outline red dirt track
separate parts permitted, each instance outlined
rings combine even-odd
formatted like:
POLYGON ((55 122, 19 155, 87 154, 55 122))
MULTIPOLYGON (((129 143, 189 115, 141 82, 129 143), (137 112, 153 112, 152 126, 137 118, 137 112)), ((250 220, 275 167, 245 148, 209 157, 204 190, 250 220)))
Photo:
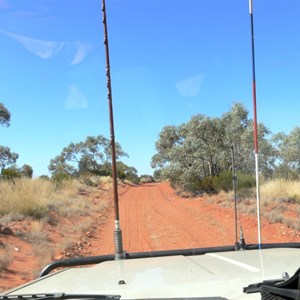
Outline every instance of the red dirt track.
MULTIPOLYGON (((203 247, 230 245, 234 245, 235 239, 234 212, 232 208, 221 207, 214 201, 219 196, 191 198, 180 198, 167 182, 132 186, 128 185, 120 187, 119 194, 120 217, 123 240, 123 248, 128 252, 136 252, 203 247)), ((92 228, 80 237, 76 237, 76 245, 79 245, 73 253, 57 253, 54 259, 77 256, 109 254, 114 253, 113 231, 114 227, 114 211, 112 206, 105 212, 106 216, 101 215, 89 216, 93 221, 92 228)), ((19 247, 20 251, 15 253, 14 260, 11 266, 5 271, 0 272, 0 291, 6 290, 33 279, 31 275, 24 275, 24 269, 30 269, 35 263, 31 251, 30 245, 18 245, 15 236, 5 236, 0 233, 0 244, 9 244, 13 247, 19 247)), ((300 233, 282 224, 269 224, 266 220, 262 220, 262 243, 287 242, 300 242, 300 233)), ((246 243, 257 243, 257 223, 255 215, 247 215, 239 214, 239 225, 243 226, 246 243)), ((103 201, 102 197, 95 197, 92 201, 103 201)), ((50 237, 55 234, 52 229, 49 233, 50 237)), ((110 193, 106 197, 112 202, 110 193)), ((54 243, 59 243, 56 236, 54 243)))
MULTIPOLYGON (((123 238, 123 247, 127 252, 131 252, 205 247, 227 245, 233 245, 235 242, 235 236, 234 213, 233 209, 221 207, 216 204, 209 203, 205 197, 193 198, 180 198, 170 186, 168 183, 156 183, 139 186, 126 187, 121 193, 119 201, 120 203, 120 213, 121 227, 123 238)), ((269 224, 265 221, 262 221, 262 229, 263 243, 280 242, 288 241, 293 242, 300 241, 299 234, 292 230, 281 224, 269 224)), ((93 254, 106 253, 113 253, 114 249, 113 240, 113 233, 114 224, 112 215, 109 222, 98 237, 93 244, 93 254)), ((241 215, 239 218, 239 224, 243 226, 245 239, 247 243, 257 243, 257 221, 255 216, 241 215)))

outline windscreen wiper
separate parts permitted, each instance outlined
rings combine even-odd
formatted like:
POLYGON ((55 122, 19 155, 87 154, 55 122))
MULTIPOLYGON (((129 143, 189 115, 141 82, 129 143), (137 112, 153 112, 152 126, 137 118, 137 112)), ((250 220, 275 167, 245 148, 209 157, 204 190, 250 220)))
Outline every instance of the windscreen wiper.
POLYGON ((281 279, 277 279, 279 280, 265 280, 261 282, 250 284, 246 287, 243 288, 243 292, 247 294, 255 293, 259 293, 261 290, 261 286, 264 285, 274 285, 280 283, 281 283, 285 280, 281 279))
MULTIPOLYGON (((295 299, 299 300, 300 292, 299 294, 300 288, 300 267, 293 276, 288 278, 289 279, 273 280, 264 281, 261 283, 253 284, 248 286, 243 289, 244 293, 248 293, 247 294, 259 292, 261 293, 261 299, 265 300, 266 299, 295 299)), ((282 274, 284 274, 288 276, 287 272, 282 274)))
POLYGON ((90 299, 101 300, 120 300, 121 296, 119 295, 112 295, 90 294, 75 294, 55 293, 40 293, 36 294, 32 294, 10 295, 4 295, 0 296, 0 300, 66 300, 79 299, 83 300, 85 299, 92 300, 90 299))

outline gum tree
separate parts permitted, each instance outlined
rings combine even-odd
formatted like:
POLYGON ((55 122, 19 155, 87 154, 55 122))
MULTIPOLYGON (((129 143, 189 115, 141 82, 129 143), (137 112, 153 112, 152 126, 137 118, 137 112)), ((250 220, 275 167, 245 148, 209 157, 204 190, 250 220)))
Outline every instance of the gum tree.
MULTIPOLYGON (((53 174, 63 173, 68 174, 72 176, 76 176, 83 173, 90 172, 102 175, 105 175, 108 171, 110 163, 110 157, 111 150, 110 141, 102 135, 97 136, 88 136, 85 141, 80 142, 76 143, 70 143, 67 147, 63 148, 62 152, 60 154, 50 161, 50 165, 48 167, 49 171, 53 174)), ((124 156, 128 156, 121 148, 120 144, 116 143, 116 158, 124 156)))
POLYGON ((0 103, 0 125, 8 127, 9 125, 10 127, 10 121, 11 115, 10 113, 4 105, 5 104, 0 103))
MULTIPOLYGON (((254 172, 253 138, 253 131, 252 120, 248 120, 248 112, 243 105, 236 103, 232 105, 230 112, 224 113, 220 118, 213 118, 200 114, 194 116, 186 123, 176 126, 167 126, 163 128, 156 143, 156 147, 157 153, 152 157, 151 166, 160 171, 160 176, 171 181, 174 185, 182 187, 189 190, 197 190, 201 181, 205 178, 210 178, 218 175, 222 172, 232 170, 231 150, 233 146, 235 150, 236 164, 236 169, 246 174, 250 174, 254 172)), ((276 157, 276 153, 269 139, 271 133, 263 124, 259 124, 260 150, 262 161, 260 166, 263 173, 269 175, 272 171, 276 157)))

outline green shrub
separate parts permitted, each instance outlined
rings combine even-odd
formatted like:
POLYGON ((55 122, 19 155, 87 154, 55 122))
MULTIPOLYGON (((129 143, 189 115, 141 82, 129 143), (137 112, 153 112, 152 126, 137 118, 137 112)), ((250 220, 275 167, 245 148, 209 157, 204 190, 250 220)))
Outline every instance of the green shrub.
POLYGON ((117 178, 119 178, 121 180, 125 180, 126 178, 126 173, 123 171, 119 169, 117 169, 117 178))
POLYGON ((18 169, 12 168, 9 168, 2 170, 1 177, 1 179, 8 180, 13 180, 17 178, 19 178, 23 175, 21 173, 18 169))
POLYGON ((57 186, 59 186, 65 181, 71 179, 71 176, 70 175, 66 173, 60 172, 61 173, 57 173, 52 176, 51 179, 57 186))
POLYGON ((161 173, 161 169, 158 169, 154 171, 153 176, 155 181, 159 181, 162 180, 161 173))
MULTIPOLYGON (((227 192, 233 189, 232 172, 230 171, 222 171, 218 176, 214 176, 213 179, 213 187, 219 191, 223 190, 223 191, 227 192)), ((242 172, 237 172, 237 184, 238 190, 250 189, 254 187, 256 182, 254 176, 241 173, 242 172)))
POLYGON ((140 182, 140 177, 138 175, 134 174, 127 174, 126 177, 126 179, 130 181, 134 184, 139 184, 140 182))
POLYGON ((255 187, 256 181, 254 176, 241 173, 242 172, 237 172, 237 176, 238 188, 240 189, 251 188, 255 187))
POLYGON ((140 178, 141 183, 151 183, 155 182, 154 177, 150 175, 141 175, 140 178))
POLYGON ((20 171, 23 177, 24 176, 30 178, 32 178, 33 174, 33 170, 31 166, 26 164, 24 164, 22 168, 21 167, 20 171))
POLYGON ((206 176, 208 177, 205 177, 200 181, 199 186, 201 190, 208 193, 212 193, 216 192, 216 190, 214 186, 213 179, 215 179, 211 176, 206 176))
POLYGON ((213 179, 213 186, 216 190, 220 191, 222 190, 226 192, 233 189, 233 185, 232 172, 230 171, 222 171, 218 176, 214 176, 213 179))

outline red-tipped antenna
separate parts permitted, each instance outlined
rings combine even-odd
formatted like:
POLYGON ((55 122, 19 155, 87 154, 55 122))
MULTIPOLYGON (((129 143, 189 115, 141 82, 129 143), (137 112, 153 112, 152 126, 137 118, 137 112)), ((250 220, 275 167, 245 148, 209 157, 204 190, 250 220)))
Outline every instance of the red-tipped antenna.
POLYGON ((253 9, 252 0, 249 0, 249 10, 251 23, 251 27, 252 49, 252 66, 253 80, 252 84, 253 102, 253 109, 254 113, 253 113, 254 135, 254 141, 255 161, 256 183, 256 189, 257 207, 257 211, 258 233, 258 243, 260 249, 261 247, 261 231, 260 208, 260 201, 259 184, 259 180, 258 147, 258 137, 257 120, 257 116, 256 93, 256 89, 255 66, 255 59, 254 36, 254 30, 253 9))
POLYGON ((120 228, 119 215, 118 187, 117 182, 116 159, 115 143, 114 124, 113 112, 112 97, 111 79, 110 70, 110 61, 109 54, 108 37, 107 24, 105 0, 102 0, 102 12, 103 18, 102 20, 104 28, 104 39, 106 62, 106 66, 107 88, 107 96, 109 108, 110 129, 111 147, 112 170, 113 184, 114 199, 115 221, 114 237, 115 247, 115 259, 121 259, 123 256, 122 233, 120 228))

